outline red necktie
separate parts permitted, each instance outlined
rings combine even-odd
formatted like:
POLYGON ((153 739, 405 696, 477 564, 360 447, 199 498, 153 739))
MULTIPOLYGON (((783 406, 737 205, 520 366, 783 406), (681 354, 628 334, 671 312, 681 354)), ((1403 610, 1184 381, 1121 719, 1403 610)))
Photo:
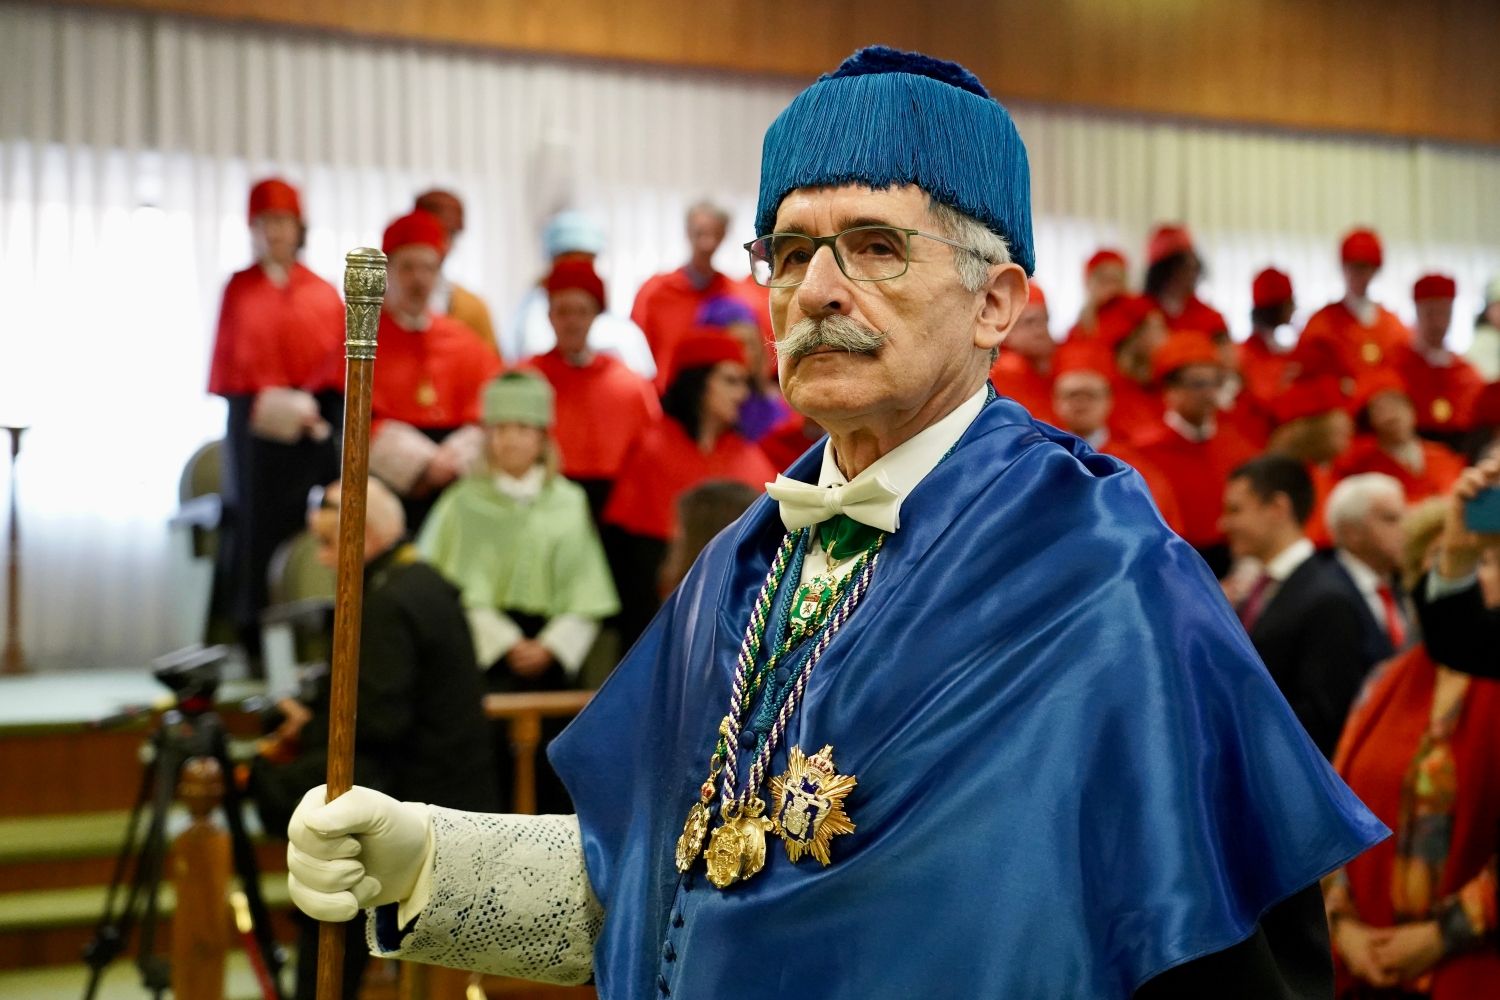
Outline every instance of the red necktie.
POLYGON ((1263 572, 1252 587, 1246 598, 1240 606, 1239 616, 1247 633, 1251 631, 1262 612, 1265 604, 1267 591, 1274 579, 1267 573, 1263 572))
POLYGON ((1398 651, 1404 649, 1406 634, 1391 589, 1388 584, 1382 583, 1377 586, 1377 592, 1384 610, 1385 620, 1385 627, 1394 648, 1398 651))

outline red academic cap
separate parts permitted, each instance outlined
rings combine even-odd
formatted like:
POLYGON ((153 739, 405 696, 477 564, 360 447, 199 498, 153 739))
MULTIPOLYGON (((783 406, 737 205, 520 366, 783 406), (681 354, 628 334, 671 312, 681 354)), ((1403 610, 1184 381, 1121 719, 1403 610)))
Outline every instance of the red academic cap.
POLYGON ((301 223, 302 213, 298 191, 292 185, 278 178, 268 178, 257 183, 251 188, 248 206, 248 220, 253 222, 258 215, 269 211, 282 212, 292 215, 301 223))
POLYGON ((1152 233, 1147 246, 1148 264, 1153 265, 1164 259, 1180 253, 1193 251, 1194 246, 1190 233, 1184 225, 1176 224, 1159 225, 1152 233))
POLYGON ((745 349, 741 341, 716 329, 697 327, 680 340, 672 355, 671 373, 668 384, 674 381, 685 371, 731 361, 743 365, 747 363, 745 349))
POLYGON ((1272 402, 1272 415, 1279 424, 1349 407, 1356 384, 1355 374, 1346 367, 1332 342, 1326 339, 1300 341, 1288 357, 1289 365, 1296 373, 1293 380, 1272 402))
POLYGON ((1413 300, 1418 301, 1426 299, 1453 299, 1456 295, 1456 283, 1454 279, 1446 275, 1434 273, 1422 276, 1415 283, 1413 289, 1413 300))
POLYGON ((1060 346, 1053 357, 1053 371, 1056 377, 1075 372, 1092 372, 1108 379, 1116 368, 1112 355, 1106 346, 1096 338, 1092 339, 1073 339, 1060 346))
POLYGON ((1211 339, 1200 332, 1184 330, 1172 333, 1152 355, 1152 372, 1154 381, 1161 382, 1174 372, 1190 365, 1212 365, 1218 367, 1223 364, 1211 339))
POLYGON ((1341 260, 1345 263, 1363 264, 1377 268, 1382 266, 1383 260, 1382 244, 1378 236, 1373 230, 1366 228, 1358 228, 1347 234, 1341 245, 1341 260))
POLYGON ((1142 295, 1119 295, 1099 308, 1097 322, 1097 338, 1111 350, 1135 331, 1156 307, 1149 297, 1142 295))
POLYGON ((427 211, 416 210, 393 221, 384 232, 382 243, 382 251, 389 256, 402 247, 415 244, 431 246, 442 255, 446 255, 449 241, 448 234, 437 218, 427 211))
POLYGON ((605 287, 590 261, 579 259, 566 259, 557 262, 545 280, 544 284, 549 296, 565 289, 581 289, 594 297, 601 312, 606 306, 605 287))
POLYGON ((1256 275, 1252 284, 1253 306, 1258 309, 1281 305, 1292 300, 1293 294, 1291 279, 1287 274, 1274 268, 1267 268, 1256 275))
POLYGON ((1028 281, 1028 295, 1027 306, 1036 305, 1046 306, 1046 298, 1040 285, 1033 279, 1028 281))
POLYGON ((1106 264, 1116 264, 1122 267, 1126 266, 1127 262, 1125 257, 1121 251, 1111 248, 1102 248, 1094 253, 1087 261, 1084 269, 1085 277, 1091 274, 1098 268, 1106 264))

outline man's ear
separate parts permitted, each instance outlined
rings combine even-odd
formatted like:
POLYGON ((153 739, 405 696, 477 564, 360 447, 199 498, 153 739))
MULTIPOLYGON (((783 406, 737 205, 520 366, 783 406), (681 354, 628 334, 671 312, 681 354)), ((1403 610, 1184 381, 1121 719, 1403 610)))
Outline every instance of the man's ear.
POLYGON ((1028 301, 1028 282, 1024 270, 1016 263, 992 266, 988 283, 983 291, 984 299, 975 325, 974 346, 986 350, 998 347, 1018 320, 1028 301))

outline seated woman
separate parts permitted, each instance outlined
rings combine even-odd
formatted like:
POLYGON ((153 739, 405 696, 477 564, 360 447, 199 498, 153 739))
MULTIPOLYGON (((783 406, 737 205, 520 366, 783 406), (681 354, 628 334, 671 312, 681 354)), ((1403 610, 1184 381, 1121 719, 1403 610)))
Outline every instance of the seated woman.
MULTIPOLYGON (((1433 661, 1424 642, 1389 662, 1374 675, 1347 722, 1333 764, 1352 789, 1396 834, 1324 880, 1325 896, 1340 977, 1340 998, 1473 998, 1500 995, 1500 948, 1496 942, 1496 831, 1500 829, 1500 682, 1471 678, 1433 661)), ((1444 520, 1445 502, 1434 499, 1409 517, 1406 576, 1409 586, 1425 571, 1444 520)), ((1486 605, 1500 608, 1500 561, 1491 556, 1479 571, 1486 605)))
MULTIPOLYGON (((553 395, 549 384, 538 375, 513 371, 488 382, 482 397, 482 418, 487 439, 484 468, 446 489, 431 512, 416 543, 424 558, 460 588, 473 636, 477 659, 492 692, 551 690, 572 687, 604 619, 618 612, 618 599, 582 488, 559 475, 549 433, 553 420, 553 395)), ((547 798, 545 784, 540 790, 543 807, 560 804, 547 798)), ((510 774, 502 764, 502 783, 510 774)))
POLYGON ((760 448, 737 433, 740 410, 749 392, 749 376, 743 344, 725 334, 695 333, 684 337, 675 350, 662 405, 663 416, 640 435, 622 466, 603 514, 611 563, 621 593, 620 627, 622 644, 627 645, 641 634, 658 606, 657 590, 659 570, 676 527, 676 500, 683 492, 709 479, 736 480, 759 492, 777 473, 760 448))

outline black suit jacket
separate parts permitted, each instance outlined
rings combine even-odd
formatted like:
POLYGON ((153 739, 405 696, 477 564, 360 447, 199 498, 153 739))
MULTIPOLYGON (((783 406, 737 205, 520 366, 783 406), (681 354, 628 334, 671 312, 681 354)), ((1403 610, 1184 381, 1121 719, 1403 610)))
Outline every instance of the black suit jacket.
POLYGON ((1372 665, 1391 654, 1389 640, 1371 635, 1380 630, 1354 583, 1330 555, 1316 554, 1296 569, 1280 586, 1250 630, 1251 639, 1275 681, 1313 741, 1331 759, 1349 709, 1372 665))
POLYGON ((1456 670, 1491 679, 1500 679, 1500 610, 1484 608, 1478 584, 1473 585, 1434 601, 1427 600, 1428 577, 1424 575, 1411 594, 1427 649, 1435 661, 1456 670))

